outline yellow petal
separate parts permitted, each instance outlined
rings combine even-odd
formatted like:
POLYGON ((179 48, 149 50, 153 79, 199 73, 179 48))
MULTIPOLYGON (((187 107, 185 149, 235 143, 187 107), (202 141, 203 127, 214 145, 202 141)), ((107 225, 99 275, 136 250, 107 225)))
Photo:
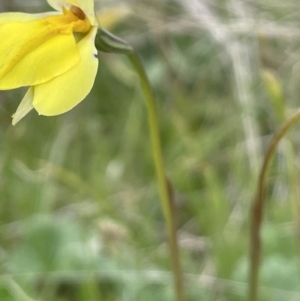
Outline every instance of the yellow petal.
POLYGON ((10 13, 0 13, 0 25, 1 23, 18 22, 28 22, 37 20, 45 18, 49 16, 58 15, 58 13, 56 12, 51 12, 36 14, 21 13, 17 12, 16 13, 12 12, 10 13))
POLYGON ((54 35, 45 24, 42 20, 30 22, 13 22, 0 25, 0 90, 4 90, 16 88, 23 86, 29 86, 39 84, 47 81, 65 72, 77 64, 80 59, 73 34, 58 34, 54 35))
POLYGON ((32 102, 33 101, 34 89, 32 86, 31 88, 29 88, 23 99, 18 107, 16 112, 13 116, 12 124, 15 125, 25 116, 33 109, 32 102))
POLYGON ((95 26, 86 37, 84 37, 78 44, 78 49, 81 59, 81 61, 74 67, 65 73, 43 84, 35 86, 33 105, 39 114, 49 116, 58 115, 70 110, 85 98, 92 88, 98 68, 98 59, 96 58, 97 52, 94 45, 94 40, 97 30, 95 26))
POLYGON ((92 26, 96 26, 97 25, 97 21, 95 17, 94 4, 94 0, 47 0, 50 6, 59 11, 62 11, 63 6, 64 7, 69 9, 72 5, 79 7, 85 14, 88 18, 92 26))

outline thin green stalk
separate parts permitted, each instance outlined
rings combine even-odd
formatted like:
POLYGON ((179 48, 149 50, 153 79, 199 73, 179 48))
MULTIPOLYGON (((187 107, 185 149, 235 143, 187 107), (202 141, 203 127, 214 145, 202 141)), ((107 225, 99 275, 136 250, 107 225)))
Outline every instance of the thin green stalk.
POLYGON ((183 275, 180 260, 178 243, 176 230, 174 206, 172 190, 171 186, 166 177, 162 153, 159 129, 154 94, 143 66, 138 55, 133 52, 128 54, 127 55, 139 76, 141 82, 141 86, 145 96, 146 100, 150 130, 153 154, 156 169, 156 173, 160 192, 160 197, 163 211, 166 222, 170 250, 174 277, 174 283, 177 301, 185 301, 185 296, 183 284, 183 275))
POLYGON ((167 179, 165 172, 161 146, 160 136, 154 94, 142 63, 139 57, 131 46, 125 41, 107 31, 102 28, 99 28, 95 40, 95 45, 99 52, 100 51, 111 53, 119 53, 126 54, 131 62, 136 71, 139 76, 141 82, 141 86, 145 96, 148 113, 149 126, 150 128, 153 154, 156 170, 161 202, 164 216, 166 221, 169 245, 172 263, 174 278, 174 282, 176 297, 176 301, 185 301, 185 296, 183 282, 183 275, 180 260, 175 220, 175 209, 171 183, 167 179))
POLYGON ((263 164, 261 168, 259 177, 256 197, 251 211, 250 246, 250 257, 249 292, 249 301, 258 301, 258 294, 259 276, 261 256, 262 247, 261 234, 261 228, 264 215, 265 201, 265 190, 267 170, 273 154, 276 149, 278 144, 283 137, 290 128, 300 119, 300 109, 298 109, 283 125, 276 134, 275 134, 270 143, 264 158, 263 164))

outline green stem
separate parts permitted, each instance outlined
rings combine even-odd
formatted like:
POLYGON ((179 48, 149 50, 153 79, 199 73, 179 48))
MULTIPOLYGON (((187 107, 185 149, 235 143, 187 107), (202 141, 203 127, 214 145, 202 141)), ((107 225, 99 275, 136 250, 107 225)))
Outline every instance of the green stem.
POLYGON ((171 186, 166 177, 162 153, 159 129, 154 94, 139 56, 135 52, 127 54, 127 55, 139 76, 141 82, 141 86, 145 96, 148 112, 148 116, 151 135, 152 146, 157 178, 160 192, 160 197, 163 211, 166 222, 170 250, 174 277, 174 283, 177 301, 184 301, 185 297, 183 283, 183 275, 180 261, 179 250, 174 215, 174 204, 172 195, 171 186))
POLYGON ((251 213, 250 254, 250 263, 249 286, 249 301, 258 301, 258 294, 259 276, 262 244, 261 239, 261 228, 264 215, 265 199, 265 190, 267 170, 273 154, 276 149, 278 144, 283 137, 290 128, 300 119, 300 108, 288 119, 274 136, 271 141, 266 152, 263 163, 260 173, 259 177, 256 197, 253 205, 251 213))

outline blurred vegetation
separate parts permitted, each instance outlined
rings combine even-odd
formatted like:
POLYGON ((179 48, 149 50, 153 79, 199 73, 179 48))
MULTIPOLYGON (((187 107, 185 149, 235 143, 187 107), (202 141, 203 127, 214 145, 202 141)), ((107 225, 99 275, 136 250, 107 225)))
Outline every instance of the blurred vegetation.
MULTIPOLYGON (((179 1, 133 0, 125 3, 121 1, 98 1, 99 10, 125 4, 131 14, 111 30, 131 43, 141 55, 158 99, 159 114, 166 169, 175 189, 178 232, 189 300, 221 300, 246 301, 249 239, 249 209, 255 193, 259 163, 268 140, 293 109, 299 106, 299 15, 297 1, 262 0, 249 2, 245 7, 233 0, 195 1, 179 1)), ((172 278, 163 220, 155 179, 147 123, 147 114, 137 78, 125 56, 99 54, 100 67, 92 93, 77 107, 66 114, 52 118, 42 117, 32 112, 15 127, 11 126, 11 118, 24 94, 24 89, 0 92, 0 301, 16 301, 158 300, 173 300, 172 278)), ((281 144, 269 172, 268 203, 263 233, 264 249, 261 278, 263 301, 300 300, 299 255, 300 238, 299 233, 299 127, 295 127, 281 144)), ((0 11, 42 12, 50 9, 44 1, 15 1, 0 3, 0 11)))

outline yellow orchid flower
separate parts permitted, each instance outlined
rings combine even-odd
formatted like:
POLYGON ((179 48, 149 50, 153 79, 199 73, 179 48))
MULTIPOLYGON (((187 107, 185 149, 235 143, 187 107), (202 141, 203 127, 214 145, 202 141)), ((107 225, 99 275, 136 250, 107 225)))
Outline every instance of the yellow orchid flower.
POLYGON ((85 98, 93 86, 98 67, 97 51, 94 44, 98 26, 94 11, 94 0, 48 0, 49 5, 53 7, 56 11, 41 14, 5 13, 0 14, 0 90, 6 90, 26 86, 30 86, 13 117, 13 125, 19 121, 33 108, 41 115, 51 116, 61 114, 70 110, 85 98))

